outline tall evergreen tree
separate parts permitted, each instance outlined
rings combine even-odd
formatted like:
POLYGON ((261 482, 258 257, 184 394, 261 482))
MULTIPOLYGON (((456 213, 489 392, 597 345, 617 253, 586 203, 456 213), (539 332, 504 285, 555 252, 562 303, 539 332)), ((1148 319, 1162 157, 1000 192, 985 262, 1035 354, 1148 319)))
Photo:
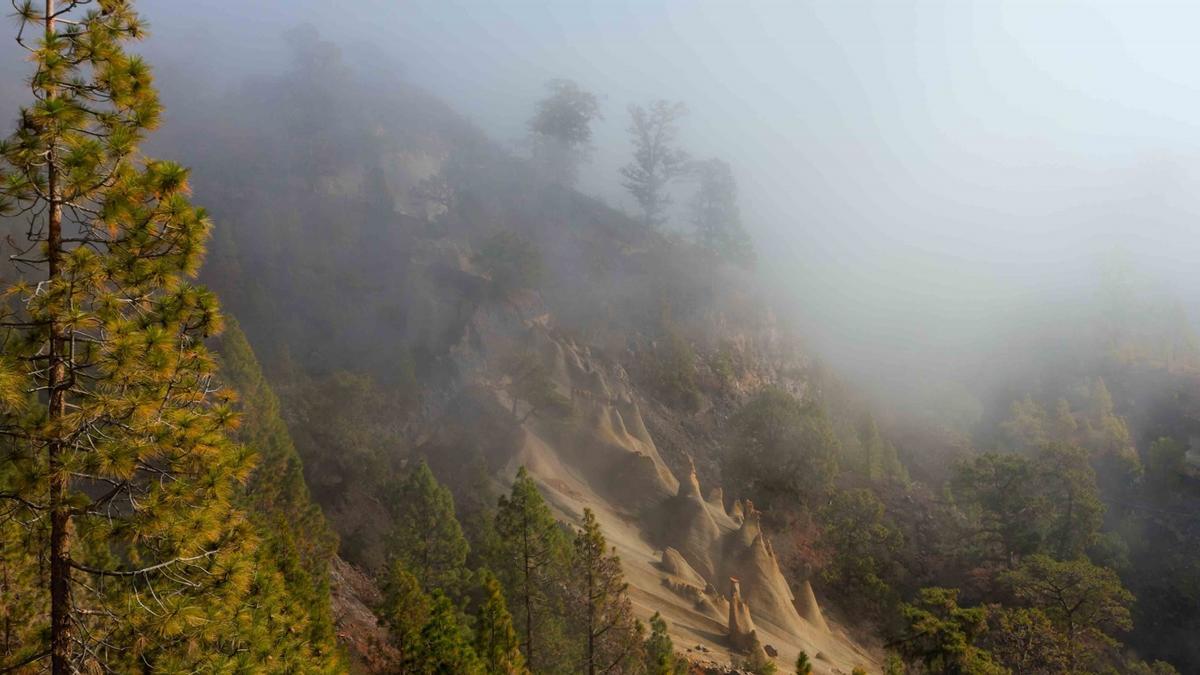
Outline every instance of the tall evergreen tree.
POLYGON ((453 602, 440 591, 435 591, 432 596, 429 617, 420 632, 420 637, 414 646, 414 660, 412 672, 424 675, 484 675, 485 671, 472 646, 464 626, 460 623, 459 614, 453 602))
POLYGON ((1062 633, 1066 652, 1067 672, 1098 669, 1102 652, 1119 645, 1111 634, 1130 630, 1133 626, 1129 608, 1135 598, 1122 584, 1117 574, 1113 570, 1092 564, 1085 558, 1060 562, 1044 555, 1033 555, 1025 559, 1019 567, 1005 574, 1004 579, 1017 599, 1043 613, 1062 633))
POLYGON ((645 665, 645 672, 649 675, 684 675, 687 671, 687 663, 677 655, 672 641, 668 633, 668 628, 666 622, 659 613, 655 612, 649 622, 651 632, 644 645, 645 665))
POLYGON ((698 181, 697 189, 691 203, 692 219, 699 244, 720 258, 745 266, 751 265, 755 257, 753 246, 748 234, 742 225, 737 199, 737 184, 730 165, 722 160, 715 158, 695 163, 694 171, 698 181))
POLYGON ((625 671, 629 664, 639 661, 641 642, 641 629, 633 615, 619 558, 608 546, 599 524, 590 508, 584 508, 583 528, 575 535, 572 574, 571 610, 579 626, 584 643, 582 671, 592 675, 625 671))
POLYGON ((239 502, 247 511, 260 543, 254 559, 254 578, 249 592, 243 599, 237 633, 231 633, 230 640, 239 643, 234 649, 241 661, 255 664, 272 663, 277 671, 302 672, 344 672, 336 640, 330 598, 329 567, 338 543, 319 509, 310 499, 299 457, 279 413, 279 402, 265 379, 253 351, 236 322, 230 319, 218 345, 222 376, 239 394, 241 420, 236 437, 258 453, 259 460, 239 502))
POLYGON ((383 584, 384 596, 380 613, 390 632, 391 643, 398 651, 398 662, 396 666, 400 673, 413 672, 421 639, 421 631, 429 619, 431 611, 431 601, 421 588, 419 580, 405 568, 403 562, 397 560, 393 563, 383 584))
POLYGON ((908 663, 923 665, 925 672, 952 675, 1002 675, 1009 672, 994 661, 990 653, 975 644, 987 628, 987 610, 979 607, 961 607, 958 603, 958 589, 922 588, 917 603, 902 606, 902 614, 907 625, 905 635, 891 644, 908 663))
POLYGON ((385 493, 385 503, 393 520, 393 527, 387 543, 387 552, 390 560, 399 561, 418 579, 423 590, 428 593, 438 588, 455 599, 460 595, 466 574, 465 565, 469 547, 455 515, 454 502, 450 491, 439 483, 425 462, 421 461, 406 471, 385 493))
POLYGON ((210 224, 205 212, 188 203, 188 172, 175 163, 142 158, 136 146, 158 123, 160 107, 147 63, 125 51, 125 44, 144 35, 143 25, 128 0, 38 2, 17 3, 18 42, 28 50, 35 69, 29 81, 34 101, 21 111, 17 131, 0 146, 0 213, 24 218, 26 246, 11 258, 18 266, 17 279, 6 291, 2 325, 5 376, 33 395, 23 401, 10 400, 0 413, 0 430, 10 443, 0 497, 17 521, 28 524, 28 543, 48 564, 44 584, 46 614, 30 657, 49 658, 52 673, 185 668, 197 658, 214 659, 251 578, 247 552, 253 538, 233 503, 253 465, 251 453, 228 439, 236 418, 226 394, 215 385, 215 365, 202 339, 221 330, 216 298, 190 281, 201 264, 210 224))
POLYGON ((529 672, 525 665, 524 659, 521 653, 519 643, 499 580, 489 571, 485 569, 478 572, 484 596, 476 615, 475 636, 475 651, 482 662, 486 675, 523 675, 529 672))
POLYGON ((565 582, 566 566, 570 556, 569 543, 563 531, 556 522, 527 471, 521 467, 509 495, 500 497, 496 518, 497 549, 491 553, 492 566, 509 592, 510 609, 522 638, 521 646, 527 665, 536 672, 552 671, 566 660, 567 650, 561 649, 563 607, 561 594, 557 591, 565 582))

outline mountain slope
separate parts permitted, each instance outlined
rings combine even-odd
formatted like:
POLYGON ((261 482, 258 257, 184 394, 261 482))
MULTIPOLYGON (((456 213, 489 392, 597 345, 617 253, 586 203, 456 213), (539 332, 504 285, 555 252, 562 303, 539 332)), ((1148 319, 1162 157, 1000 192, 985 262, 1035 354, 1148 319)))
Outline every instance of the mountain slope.
POLYGON ((210 139, 195 165, 196 193, 215 206, 216 236, 205 276, 243 325, 281 399, 310 487, 343 541, 342 554, 371 571, 382 562, 379 543, 389 524, 378 502, 379 478, 414 457, 426 457, 441 479, 455 488, 463 518, 490 505, 521 465, 527 466, 560 517, 575 521, 585 505, 594 509, 623 559, 639 616, 662 610, 680 647, 703 646, 692 657, 724 662, 756 629, 758 643, 788 661, 802 648, 821 655, 817 668, 846 670, 873 660, 835 625, 826 624, 804 579, 787 579, 750 503, 728 503, 714 492, 721 426, 745 396, 770 384, 802 393, 804 357, 757 301, 752 279, 684 241, 646 229, 626 215, 568 189, 543 183, 526 163, 495 146, 435 100, 400 83, 369 88, 345 76, 339 64, 296 58, 303 67, 285 77, 247 86, 218 117, 204 101, 168 100, 181 113, 164 144, 210 139), (501 245, 532 252, 534 275, 505 257, 488 258, 501 245), (331 111, 327 107, 349 99, 361 104, 331 111))

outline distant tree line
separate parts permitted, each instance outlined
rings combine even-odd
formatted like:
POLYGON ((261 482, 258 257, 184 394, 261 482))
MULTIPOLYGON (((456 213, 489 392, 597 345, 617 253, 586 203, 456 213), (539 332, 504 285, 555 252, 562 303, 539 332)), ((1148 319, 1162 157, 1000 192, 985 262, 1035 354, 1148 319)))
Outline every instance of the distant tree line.
MULTIPOLYGON (((628 131, 634 150, 632 160, 620 169, 621 183, 640 208, 642 225, 655 231, 668 223, 673 185, 685 179, 693 179, 698 185, 689 206, 696 242, 715 257, 743 266, 750 266, 755 258, 752 242, 742 224, 737 201, 737 185, 730 164, 715 158, 696 162, 679 144, 679 123, 689 112, 683 103, 658 100, 645 106, 630 105, 628 131)), ((539 102, 529 125, 535 163, 551 182, 573 187, 578 178, 579 166, 590 154, 593 122, 601 118, 598 97, 569 80, 557 79, 547 83, 548 95, 539 102)))

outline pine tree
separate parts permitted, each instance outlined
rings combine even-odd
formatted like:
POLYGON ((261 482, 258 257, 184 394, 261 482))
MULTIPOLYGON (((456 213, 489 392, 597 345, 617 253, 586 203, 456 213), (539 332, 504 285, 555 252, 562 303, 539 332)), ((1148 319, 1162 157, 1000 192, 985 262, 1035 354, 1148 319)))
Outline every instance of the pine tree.
POLYGON ((431 601, 421 588, 419 580, 407 570, 401 561, 395 560, 384 583, 384 596, 380 614, 390 633, 391 643, 397 650, 399 657, 398 669, 402 673, 412 672, 421 639, 421 631, 430 618, 431 610, 431 601))
POLYGON ((795 666, 795 675, 812 675, 813 669, 812 664, 806 652, 802 650, 799 654, 795 666))
POLYGON ((648 675, 684 675, 687 671, 687 663, 676 655, 673 643, 667 631, 667 623, 657 611, 651 618, 649 623, 651 632, 644 645, 645 661, 645 670, 648 675))
POLYGON ((435 591, 432 597, 429 617, 420 632, 420 639, 414 644, 412 672, 424 675, 484 675, 483 666, 472 647, 465 628, 460 624, 458 612, 453 602, 440 591, 435 591))
POLYGON ((233 504, 253 465, 252 454, 228 438, 236 419, 227 394, 215 384, 215 365, 202 339, 219 331, 222 323, 214 295, 190 282, 199 268, 211 225, 205 213, 188 202, 188 172, 175 163, 142 158, 136 146, 158 123, 160 107, 147 63, 125 51, 125 44, 144 35, 143 25, 128 0, 18 3, 19 43, 29 51, 35 71, 29 82, 35 101, 21 111, 17 131, 0 146, 0 213, 24 219, 26 247, 11 258, 19 267, 3 303, 4 375, 35 395, 23 401, 8 400, 0 413, 0 429, 9 441, 2 497, 19 522, 30 523, 27 540, 37 557, 49 561, 43 587, 46 611, 31 656, 49 657, 51 672, 190 668, 196 659, 215 660, 252 575, 248 554, 254 538, 233 504))
POLYGON ((345 672, 335 637, 333 614, 330 604, 329 567, 338 543, 318 507, 312 503, 303 476, 303 469, 287 429, 280 416, 278 400, 265 379, 253 351, 236 322, 230 319, 218 344, 223 378, 238 392, 242 417, 236 437, 258 453, 259 461, 240 499, 261 542, 254 559, 254 580, 241 606, 238 631, 229 637, 240 642, 234 650, 242 661, 251 664, 271 663, 277 671, 300 672, 345 672))
POLYGON ((385 493, 385 502, 394 523, 386 545, 389 560, 401 562, 419 581, 423 590, 428 593, 438 588, 453 598, 459 597, 466 574, 465 565, 469 547, 455 515, 454 502, 450 491, 439 483, 425 462, 421 461, 404 473, 385 493))
POLYGON ((584 645, 582 670, 591 675, 599 673, 623 672, 627 665, 638 660, 641 641, 638 628, 627 593, 628 585, 624 580, 621 564, 614 551, 609 548, 593 512, 585 507, 582 529, 575 535, 572 575, 572 613, 579 624, 584 645))
POLYGON ((520 648, 519 643, 499 580, 489 571, 485 569, 479 572, 484 598, 477 612, 475 630, 475 652, 482 662, 486 675, 522 675, 528 673, 520 648))
POLYGON ((569 559, 569 544, 526 470, 523 466, 518 473, 510 494, 500 498, 496 518, 497 549, 490 553, 491 564, 509 593, 510 610, 522 639, 521 647, 527 664, 536 672, 550 671, 569 658, 569 649, 562 649, 562 598, 558 590, 565 581, 567 563, 569 559))
POLYGON ((740 212, 737 202, 737 184, 730 165, 722 160, 714 158, 695 163, 694 170, 698 180, 697 190, 691 202, 692 220, 699 244, 718 257, 748 268, 753 263, 755 256, 752 243, 741 222, 740 212))

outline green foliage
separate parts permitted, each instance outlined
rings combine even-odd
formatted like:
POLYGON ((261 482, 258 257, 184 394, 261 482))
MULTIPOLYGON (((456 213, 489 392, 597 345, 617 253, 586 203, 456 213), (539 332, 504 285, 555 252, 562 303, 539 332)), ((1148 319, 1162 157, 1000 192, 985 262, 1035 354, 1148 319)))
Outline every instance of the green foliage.
POLYGON ((400 563, 417 578, 426 594, 436 589, 453 598, 460 598, 467 573, 465 565, 469 547, 455 515, 453 498, 449 490, 437 481, 423 459, 402 473, 384 495, 385 504, 393 524, 385 547, 390 564, 400 563))
POLYGON ((536 243, 514 232, 503 230, 495 233, 484 240, 472 260, 479 269, 490 278, 496 297, 503 299, 517 290, 538 288, 545 272, 541 252, 536 243))
POLYGON ((524 422, 528 417, 548 415, 557 418, 568 416, 572 411, 572 404, 569 398, 560 393, 545 365, 535 352, 517 352, 507 357, 501 365, 502 373, 508 380, 508 391, 512 404, 511 412, 515 421, 524 422), (519 405, 522 401, 528 407, 523 414, 519 414, 519 405))
POLYGON ((963 608, 958 605, 958 590, 942 588, 926 588, 921 590, 918 601, 914 604, 902 606, 902 613, 906 626, 904 635, 891 644, 909 664, 921 664, 928 673, 944 673, 950 675, 1001 675, 1008 672, 994 661, 990 654, 974 644, 987 629, 987 611, 982 608, 963 608))
POLYGON ((1146 476, 1150 484, 1157 489, 1165 489, 1169 490, 1178 486, 1182 481, 1186 459, 1187 447, 1173 438, 1163 437, 1152 443, 1147 453, 1147 469, 1146 476))
MULTIPOLYGON (((316 500, 327 507, 353 499, 356 495, 381 493, 384 482, 392 476, 393 457, 402 432, 402 426, 416 399, 412 390, 398 386, 385 386, 369 375, 338 371, 310 378, 290 367, 278 374, 280 396, 285 402, 285 417, 304 465, 305 478, 316 500)), ((342 554, 359 563, 379 563, 363 559, 353 541, 344 541, 342 554)), ((382 532, 370 533, 370 539, 380 538, 382 532)))
POLYGON ((687 410, 694 410, 700 402, 700 392, 697 382, 697 356, 690 343, 677 330, 669 329, 663 339, 656 344, 652 359, 646 370, 651 374, 653 387, 667 402, 687 410))
MULTIPOLYGON (((44 527, 24 526, 19 520, 5 516, 0 519, 0 627, 0 666, 12 667, 8 664, 25 663, 27 659, 34 659, 45 650, 46 620, 49 614, 49 594, 44 591, 47 580, 44 565, 38 558, 41 542, 47 535, 44 527)), ((19 478, 12 473, 12 465, 5 460, 10 450, 5 443, 4 454, 0 457, 0 491, 4 491, 19 478)), ((5 503, 5 513, 11 508, 5 503)))
POLYGON ((454 603, 439 590, 432 594, 429 617, 420 631, 419 638, 414 644, 412 672, 426 674, 484 675, 486 671, 471 645, 467 629, 460 623, 458 611, 454 603))
POLYGON ((529 124, 532 137, 534 157, 552 181, 571 186, 576 180, 579 163, 587 156, 592 135, 591 125, 593 121, 600 118, 598 100, 595 95, 582 89, 572 80, 556 79, 546 83, 550 94, 539 103, 536 112, 529 124))
POLYGON ((593 675, 597 673, 621 672, 643 662, 641 629, 634 617, 619 559, 609 547, 593 512, 585 507, 582 529, 575 533, 568 599, 570 615, 582 642, 582 660, 580 671, 593 675))
POLYGON ((423 591, 419 580, 407 570, 402 562, 398 560, 393 563, 383 584, 384 597, 380 609, 380 616, 389 629, 391 643, 397 650, 399 657, 399 666, 403 669, 411 668, 418 657, 419 644, 422 639, 421 631, 431 617, 432 603, 428 595, 423 591))
POLYGON ((829 562, 822 571, 822 578, 848 606, 854 607, 877 621, 884 619, 898 600, 892 585, 894 561, 904 538, 886 518, 884 506, 869 489, 836 491, 818 514, 821 529, 820 543, 829 553, 829 562))
POLYGON ((1116 414, 1112 398, 1103 378, 1093 377, 1078 388, 1074 397, 1079 405, 1079 410, 1073 410, 1070 402, 1064 399, 1057 400, 1052 414, 1030 396, 1012 404, 1009 419, 1000 424, 1004 443, 1009 449, 1031 454, 1049 444, 1072 445, 1087 449, 1089 459, 1107 464, 1113 469, 1124 473, 1126 479, 1136 478, 1142 472, 1129 430, 1123 418, 1116 414))
POLYGON ((862 457, 856 468, 866 476, 872 479, 894 478, 906 483, 908 479, 907 471, 899 459, 895 446, 881 436, 873 416, 868 413, 864 417, 858 429, 858 445, 862 452, 862 457))
POLYGON ((510 493, 500 498, 496 516, 494 550, 489 552, 489 567, 494 570, 508 592, 509 608, 522 641, 521 647, 527 664, 536 672, 569 672, 573 666, 570 646, 565 643, 564 599, 558 589, 565 587, 570 561, 570 544, 553 517, 528 472, 522 466, 517 475, 510 493))
POLYGON ((477 610, 475 626, 475 650, 483 665, 483 670, 486 675, 522 675, 529 672, 525 665, 524 659, 521 653, 519 643, 500 583, 490 571, 483 569, 478 574, 485 597, 477 610))
POLYGON ((988 453, 959 464, 951 483, 952 490, 959 506, 964 510, 973 526, 976 538, 974 545, 981 556, 1007 566, 1012 566, 1020 556, 1036 552, 1041 547, 1044 529, 1042 513, 1053 506, 1045 503, 1037 488, 1036 469, 1030 460, 1021 455, 988 453))
POLYGON ((1052 507, 1048 514, 1047 547, 1055 557, 1062 559, 1081 556, 1087 548, 1095 543, 1102 521, 1104 506, 1099 497, 1095 473, 1089 464, 1086 450, 1059 443, 1044 446, 1036 456, 1035 462, 1038 472, 1038 482, 1044 497, 1044 503, 1052 507))
POLYGON ((1121 675, 1178 675, 1179 671, 1169 663, 1159 660, 1148 663, 1137 659, 1129 658, 1122 665, 1121 675))
POLYGON ((1015 454, 985 454, 957 465, 951 485, 956 500, 968 518, 975 536, 973 545, 979 557, 1008 567, 1013 567, 1022 556, 1043 552, 1060 557, 1076 557, 1096 541, 1103 513, 1094 473, 1083 450, 1058 443, 1051 443, 1042 447, 1033 459, 1015 454))
POLYGON ((1023 450, 1036 448, 1042 446, 1050 440, 1046 432, 1047 418, 1045 410, 1032 397, 1027 395, 1024 399, 1012 402, 1009 419, 1001 424, 1001 428, 1011 448, 1015 450, 1023 450))
POLYGON ((29 621, 25 647, 46 657, 55 672, 88 671, 271 669, 271 664, 253 662, 290 628, 288 621, 254 624, 242 600, 252 593, 261 602, 279 598, 268 581, 258 584, 254 529, 238 508, 254 463, 253 452, 230 439, 237 420, 231 392, 215 389, 216 364, 203 339, 222 330, 216 297, 192 281, 202 262, 211 224, 205 211, 189 203, 188 170, 172 162, 144 158, 137 146, 157 125, 161 110, 149 66, 125 47, 145 34, 141 21, 127 0, 106 0, 98 6, 66 0, 47 18, 29 3, 19 8, 20 33, 33 61, 32 103, 21 111, 16 132, 0 145, 0 215, 25 219, 27 260, 9 278, 3 301, 4 341, 0 427, 7 439, 0 489, 7 529, 15 522, 23 532, 4 531, 3 564, 15 567, 36 559, 49 563, 35 576, 17 572, 11 579, 31 582, 11 611, 29 621), (17 404, 9 386, 44 394, 17 404))
POLYGON ((988 612, 989 631, 982 642, 993 655, 996 661, 1015 673, 1057 673, 1068 672, 1067 646, 1064 637, 1042 610, 1034 608, 1007 608, 993 605, 988 612))
POLYGON ((737 364, 736 355, 732 345, 728 342, 723 342, 717 350, 712 354, 708 360, 709 367, 719 379, 722 386, 727 386, 732 384, 739 371, 737 364))
POLYGON ((643 211, 644 224, 649 228, 660 227, 665 221, 665 211, 670 202, 667 186, 686 173, 689 160, 687 153, 676 147, 677 123, 688 112, 683 104, 660 100, 652 103, 647 109, 633 104, 629 109, 631 120, 628 130, 634 145, 634 157, 632 162, 621 168, 622 184, 632 195, 643 211))
POLYGON ((599 102, 595 95, 581 89, 573 80, 555 79, 548 82, 546 86, 551 93, 538 104, 537 112, 530 122, 530 128, 535 134, 552 138, 571 145, 588 144, 591 140, 591 122, 599 117, 599 102))
POLYGON ((243 639, 242 660, 275 664, 276 669, 311 672, 343 670, 336 643, 329 592, 329 566, 336 550, 336 539, 317 506, 311 502, 304 480, 302 466, 279 412, 279 402, 263 376, 251 347, 235 322, 230 320, 219 344, 222 375, 241 396, 241 423, 235 436, 258 454, 259 460, 241 501, 261 542, 255 556, 255 576, 239 619, 242 634, 259 634, 259 639, 243 639))
POLYGON ((797 657, 795 665, 795 675, 812 675, 813 671, 812 663, 807 653, 803 650, 801 650, 797 657))
POLYGON ((745 267, 751 266, 755 258, 753 245, 748 234, 742 225, 737 200, 737 185, 730 166, 722 160, 715 158, 693 164, 693 170, 698 180, 697 190, 691 202, 692 221, 699 244, 717 257, 745 267))
POLYGON ((1132 629, 1130 607, 1135 599, 1122 585, 1116 573, 1109 569, 1096 566, 1084 559, 1061 561, 1042 555, 1027 557, 1018 568, 1005 574, 1003 578, 1016 598, 1027 606, 1042 612, 1063 636, 1068 670, 1073 671, 1081 667, 1095 667, 1103 649, 1117 644, 1111 634, 1132 629))
POLYGON ((837 440, 822 409, 814 403, 801 401, 783 390, 767 389, 753 398, 732 419, 731 449, 723 461, 723 475, 730 494, 751 497, 764 513, 781 512, 801 504, 813 503, 828 490, 837 469, 837 440))
POLYGON ((649 621, 650 629, 650 634, 644 645, 645 671, 647 675, 686 675, 688 667, 686 660, 679 658, 675 651, 673 643, 668 633, 667 621, 656 611, 649 621))

